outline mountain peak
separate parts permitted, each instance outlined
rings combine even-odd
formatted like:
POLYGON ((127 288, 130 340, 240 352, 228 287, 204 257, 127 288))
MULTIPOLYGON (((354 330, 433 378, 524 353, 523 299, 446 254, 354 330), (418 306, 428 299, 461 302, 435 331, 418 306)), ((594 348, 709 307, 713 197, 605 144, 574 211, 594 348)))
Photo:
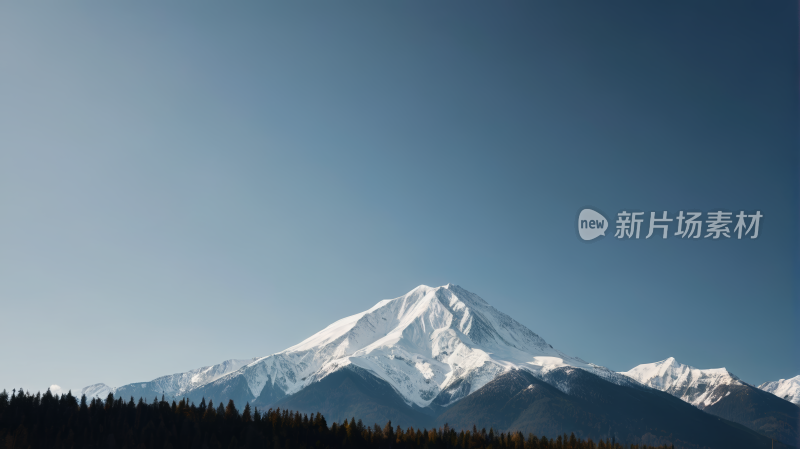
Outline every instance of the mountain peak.
POLYGON ((721 398, 711 394, 715 388, 721 385, 741 384, 740 380, 724 368, 708 369, 700 369, 679 363, 673 356, 659 362, 639 365, 626 372, 619 373, 650 387, 667 392, 696 406, 703 407, 711 405, 721 398))
MULTIPOLYGON (((501 373, 517 368, 539 373, 561 366, 575 366, 622 380, 618 374, 561 353, 523 325, 493 307, 477 295, 455 284, 448 284, 438 287, 420 285, 400 297, 381 301, 367 311, 340 320, 300 343, 274 356, 281 359, 280 368, 270 375, 272 384, 284 366, 295 364, 300 371, 282 378, 280 388, 289 395, 349 364, 372 372, 389 383, 410 403, 425 407, 435 400, 438 405, 447 405, 474 391, 501 373)), ((254 395, 264 387, 260 381, 252 385, 254 395)))
POLYGON ((767 382, 758 386, 759 389, 775 395, 788 401, 800 406, 800 375, 787 379, 781 379, 778 381, 767 382))
POLYGON ((622 377, 608 370, 561 353, 523 325, 490 305, 479 296, 457 285, 449 284, 437 287, 420 285, 400 297, 380 301, 368 310, 337 321, 298 344, 278 353, 261 359, 241 371, 255 397, 268 387, 282 394, 292 394, 338 370, 351 366, 369 371, 387 382, 410 404, 425 407, 436 401, 436 405, 445 406, 460 399, 509 369, 524 369, 533 373, 542 373, 561 366, 580 367, 620 381, 622 377))
POLYGON ((630 373, 629 377, 638 376, 642 376, 646 377, 655 375, 654 373, 658 372, 662 374, 672 371, 681 371, 686 370, 700 372, 709 375, 728 376, 739 379, 725 368, 701 369, 678 362, 674 357, 668 357, 667 359, 657 362, 639 365, 626 373, 630 373))
POLYGON ((108 386, 103 383, 99 383, 90 385, 81 389, 80 395, 84 395, 88 398, 97 397, 95 398, 106 399, 109 393, 114 393, 116 389, 108 386))

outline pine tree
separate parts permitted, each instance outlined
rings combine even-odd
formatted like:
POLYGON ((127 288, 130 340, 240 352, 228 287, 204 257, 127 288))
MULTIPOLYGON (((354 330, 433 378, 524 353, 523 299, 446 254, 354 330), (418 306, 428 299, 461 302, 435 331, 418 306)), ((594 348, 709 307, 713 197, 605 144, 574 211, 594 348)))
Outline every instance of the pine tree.
POLYGON ((213 406, 213 400, 210 400, 203 414, 202 418, 203 422, 207 424, 213 422, 215 419, 217 414, 213 406))
POLYGON ((225 409, 224 414, 226 420, 231 419, 232 419, 239 416, 238 411, 235 407, 234 402, 232 399, 230 399, 225 409))
POLYGON ((242 414, 242 420, 244 423, 248 423, 252 422, 251 410, 250 407, 249 402, 247 402, 242 414))
POLYGON ((388 441, 393 442, 395 439, 395 435, 392 426, 391 420, 389 420, 385 426, 384 425, 383 432, 384 438, 388 441))

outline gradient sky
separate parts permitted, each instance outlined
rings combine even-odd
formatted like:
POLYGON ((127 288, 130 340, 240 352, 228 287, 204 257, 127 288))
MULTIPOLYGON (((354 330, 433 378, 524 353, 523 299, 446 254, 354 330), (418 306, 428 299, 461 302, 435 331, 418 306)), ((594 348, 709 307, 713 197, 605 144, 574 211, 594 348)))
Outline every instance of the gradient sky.
POLYGON ((520 321, 561 351, 619 371, 671 357, 700 368, 725 367, 753 385, 800 374, 798 285, 798 11, 796 2, 425 2, 421 1, 267 2, 74 1, 0 2, 0 388, 46 389, 51 383, 74 389, 99 382, 117 386, 238 358, 268 355, 293 345, 339 318, 365 310, 382 299, 400 296, 418 285, 459 284, 520 321), (615 220, 617 211, 759 210, 764 215, 757 240, 604 239, 588 245, 576 237, 576 213, 588 204, 615 220))

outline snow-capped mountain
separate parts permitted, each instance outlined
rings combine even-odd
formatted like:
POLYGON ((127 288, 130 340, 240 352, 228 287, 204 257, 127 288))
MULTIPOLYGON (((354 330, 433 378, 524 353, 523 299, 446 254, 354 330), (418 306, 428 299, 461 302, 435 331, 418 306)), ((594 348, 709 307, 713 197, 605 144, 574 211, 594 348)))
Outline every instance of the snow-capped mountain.
POLYGON ((524 368, 540 376, 552 369, 564 366, 583 368, 618 381, 623 381, 616 374, 606 369, 563 354, 524 326, 491 306, 478 296, 457 286, 451 284, 436 288, 421 286, 398 298, 381 301, 367 311, 339 320, 301 343, 276 354, 260 359, 228 377, 243 376, 254 398, 260 395, 265 386, 279 389, 285 394, 291 394, 337 370, 349 365, 365 369, 386 381, 410 404, 425 407, 431 404, 446 406, 476 390, 500 374, 512 368, 524 368))
POLYGON ((114 393, 115 388, 110 387, 103 383, 98 383, 83 388, 78 396, 84 395, 88 398, 96 398, 105 399, 109 393, 114 393))
POLYGON ((767 382, 757 387, 762 390, 773 394, 779 397, 787 400, 799 406, 800 406, 800 375, 787 379, 781 379, 778 381, 767 382))
POLYGON ((702 409, 714 404, 724 397, 724 393, 719 390, 719 386, 730 385, 744 385, 744 383, 724 368, 712 369, 700 369, 679 363, 671 357, 663 361, 639 365, 628 371, 619 373, 650 387, 666 392, 702 409))
POLYGON ((668 393, 683 400, 712 415, 738 423, 781 442, 794 446, 797 442, 800 411, 797 406, 776 397, 740 380, 724 368, 712 369, 699 369, 679 363, 671 357, 663 361, 640 365, 627 372, 620 373, 648 386, 668 393))
POLYGON ((278 353, 253 360, 242 366, 243 361, 234 361, 116 389, 116 395, 140 397, 164 394, 168 396, 203 396, 217 400, 227 397, 268 405, 287 395, 291 395, 337 371, 351 366, 366 370, 391 385, 407 404, 420 407, 447 406, 475 391, 499 375, 511 369, 524 369, 539 377, 556 368, 568 366, 587 370, 617 384, 632 384, 629 379, 607 369, 567 355, 555 349, 540 337, 507 315, 495 309, 478 296, 454 285, 439 287, 419 286, 401 297, 381 301, 367 311, 337 321, 298 344, 278 353), (224 365, 224 369, 213 370, 213 375, 200 374, 224 365))

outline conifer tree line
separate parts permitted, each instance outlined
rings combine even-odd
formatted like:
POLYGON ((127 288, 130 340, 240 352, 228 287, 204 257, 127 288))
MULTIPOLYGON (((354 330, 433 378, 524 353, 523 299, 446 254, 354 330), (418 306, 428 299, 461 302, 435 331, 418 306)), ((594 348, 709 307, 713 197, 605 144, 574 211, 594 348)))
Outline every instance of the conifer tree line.
POLYGON ((33 395, 20 389, 0 393, 0 449, 248 449, 513 449, 667 449, 667 446, 626 446, 610 440, 582 440, 565 434, 551 438, 518 432, 502 433, 477 429, 456 431, 446 425, 437 429, 403 429, 388 422, 383 427, 376 424, 371 427, 353 419, 329 425, 320 413, 311 416, 286 410, 271 409, 263 413, 247 404, 239 411, 232 400, 225 405, 203 399, 198 406, 184 399, 178 402, 155 398, 149 402, 141 398, 136 402, 133 397, 126 401, 109 394, 106 400, 82 397, 78 400, 72 394, 54 395, 49 390, 44 394, 33 395))

